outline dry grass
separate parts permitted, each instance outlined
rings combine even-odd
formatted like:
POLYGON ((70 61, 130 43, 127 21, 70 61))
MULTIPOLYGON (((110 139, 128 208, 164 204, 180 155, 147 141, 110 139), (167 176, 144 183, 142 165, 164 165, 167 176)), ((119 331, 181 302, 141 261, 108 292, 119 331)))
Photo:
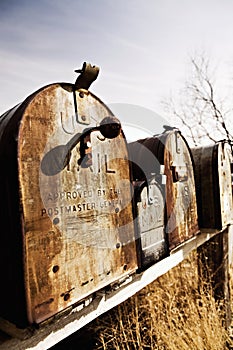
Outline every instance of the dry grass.
POLYGON ((128 300, 98 320, 95 331, 97 335, 97 342, 96 349, 113 350, 139 350, 143 349, 176 350, 221 350, 230 348, 231 341, 225 328, 222 326, 223 320, 220 306, 213 300, 211 289, 206 293, 207 285, 203 286, 198 283, 196 256, 194 252, 190 258, 150 285, 145 288, 134 297, 128 300))

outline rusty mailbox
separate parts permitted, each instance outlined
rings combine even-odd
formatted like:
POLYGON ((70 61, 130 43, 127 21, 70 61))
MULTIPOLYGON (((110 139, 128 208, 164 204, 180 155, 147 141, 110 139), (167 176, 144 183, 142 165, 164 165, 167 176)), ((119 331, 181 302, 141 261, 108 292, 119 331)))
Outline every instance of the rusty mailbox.
POLYGON ((2 283, 0 309, 1 316, 22 327, 28 324, 39 323, 70 306, 75 304, 92 293, 135 271, 137 267, 137 259, 135 245, 130 172, 126 142, 119 122, 102 102, 87 90, 78 88, 72 84, 61 84, 57 83, 44 87, 29 97, 21 104, 0 117, 1 201, 0 217, 1 221, 1 277, 2 283))
POLYGON ((164 228, 167 236, 169 248, 172 249, 184 241, 199 233, 197 214, 196 197, 192 157, 188 146, 184 138, 178 130, 174 129, 155 136, 151 138, 147 138, 133 143, 129 146, 131 157, 134 180, 147 180, 154 174, 159 184, 163 185, 162 180, 165 176, 166 179, 165 192, 165 202, 164 206, 165 214, 164 228))
POLYGON ((220 229, 231 223, 233 218, 232 195, 231 165, 230 158, 230 146, 224 141, 213 145, 202 147, 193 148, 192 152, 195 164, 195 174, 197 194, 199 225, 201 228, 220 229))
POLYGON ((139 256, 139 268, 144 268, 155 263, 163 258, 167 255, 167 243, 165 238, 164 223, 164 217, 165 213, 164 206, 164 190, 155 179, 154 176, 146 181, 138 181, 134 182, 135 196, 136 218, 138 238, 138 245, 140 249, 138 250, 139 256))

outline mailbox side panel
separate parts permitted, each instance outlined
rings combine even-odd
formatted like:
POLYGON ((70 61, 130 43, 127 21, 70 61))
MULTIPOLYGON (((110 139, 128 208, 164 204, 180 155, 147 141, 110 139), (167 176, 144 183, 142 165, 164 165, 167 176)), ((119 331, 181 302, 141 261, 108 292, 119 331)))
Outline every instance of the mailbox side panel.
POLYGON ((1 164, 0 181, 0 213, 1 229, 0 262, 1 285, 0 294, 0 316, 12 322, 20 327, 24 327, 27 323, 26 304, 24 284, 23 263, 23 243, 19 188, 18 175, 17 148, 17 140, 18 128, 23 111, 24 105, 12 109, 0 117, 0 160, 1 164))
POLYGON ((218 158, 213 156, 214 146, 208 146, 206 147, 199 147, 192 150, 195 166, 195 177, 197 193, 198 213, 199 224, 200 228, 221 228, 221 221, 220 217, 216 214, 220 212, 219 194, 218 176, 214 164, 218 158))
POLYGON ((232 200, 231 177, 231 169, 229 156, 226 143, 223 143, 192 149, 192 152, 195 164, 195 177, 197 192, 198 213, 199 221, 200 228, 221 229, 232 221, 232 200))

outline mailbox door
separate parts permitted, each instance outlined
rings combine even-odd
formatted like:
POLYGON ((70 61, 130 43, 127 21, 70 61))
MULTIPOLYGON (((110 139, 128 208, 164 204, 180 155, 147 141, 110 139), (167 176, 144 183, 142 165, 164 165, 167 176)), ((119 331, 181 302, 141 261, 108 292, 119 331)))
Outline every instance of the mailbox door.
POLYGON ((29 323, 38 323, 84 298, 99 289, 134 271, 137 266, 131 198, 130 175, 125 138, 122 132, 115 138, 107 139, 96 128, 102 119, 112 114, 101 101, 85 90, 73 92, 71 85, 54 84, 43 89, 37 93, 24 111, 20 127, 18 142, 19 177, 24 233, 25 277, 29 323))
POLYGON ((140 192, 137 195, 137 219, 138 233, 140 244, 141 252, 141 267, 145 267, 154 263, 158 261, 164 257, 167 253, 167 243, 165 239, 165 235, 164 224, 165 217, 164 194, 161 188, 155 180, 151 179, 147 186, 145 181, 142 181, 139 186, 137 183, 137 192, 140 192))
POLYGON ((218 159, 217 164, 218 168, 219 188, 220 195, 219 197, 220 201, 221 213, 222 227, 232 223, 233 217, 232 191, 231 167, 230 156, 230 149, 228 143, 223 142, 218 145, 218 159))
MULTIPOLYGON (((170 249, 174 248, 182 242, 194 236, 199 232, 198 225, 196 199, 195 182, 194 178, 193 165, 190 152, 186 142, 179 132, 175 130, 164 134, 161 138, 161 142, 164 146, 163 155, 166 179, 166 197, 167 219, 166 231, 168 235, 170 249)), ((161 155, 159 157, 161 160, 161 155)))

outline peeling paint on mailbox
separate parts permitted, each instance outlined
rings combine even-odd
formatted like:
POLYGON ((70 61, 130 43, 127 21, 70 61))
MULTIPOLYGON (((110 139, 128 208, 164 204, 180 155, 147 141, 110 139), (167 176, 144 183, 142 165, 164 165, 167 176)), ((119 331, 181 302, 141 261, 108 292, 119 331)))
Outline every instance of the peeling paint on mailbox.
MULTIPOLYGON (((132 194, 128 156, 125 138, 122 131, 108 138, 102 135, 100 126, 104 118, 113 118, 111 111, 98 99, 87 90, 73 91, 72 84, 53 84, 40 90, 24 103, 24 108, 19 113, 18 117, 19 130, 17 136, 17 159, 19 188, 20 218, 22 225, 22 251, 28 323, 39 323, 116 280, 133 272, 137 267, 132 204, 132 194)), ((11 117, 10 124, 15 121, 11 117)))

